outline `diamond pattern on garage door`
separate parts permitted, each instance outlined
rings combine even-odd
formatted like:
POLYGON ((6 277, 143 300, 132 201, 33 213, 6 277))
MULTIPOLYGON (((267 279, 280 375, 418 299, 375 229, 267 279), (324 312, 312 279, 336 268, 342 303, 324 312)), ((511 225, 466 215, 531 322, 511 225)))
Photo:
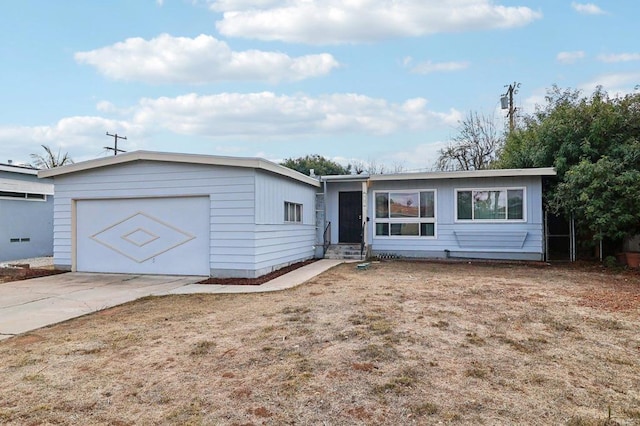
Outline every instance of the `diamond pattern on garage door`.
POLYGON ((169 251, 195 238, 195 236, 185 231, 143 212, 138 212, 109 226, 94 234, 90 238, 106 247, 139 263, 169 251))

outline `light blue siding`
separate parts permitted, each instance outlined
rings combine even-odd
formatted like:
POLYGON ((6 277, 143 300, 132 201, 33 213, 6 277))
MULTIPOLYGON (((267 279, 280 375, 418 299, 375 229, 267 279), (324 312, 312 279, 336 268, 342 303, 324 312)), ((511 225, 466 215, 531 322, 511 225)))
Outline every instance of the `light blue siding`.
MULTIPOLYGON (((228 224, 254 224, 254 201, 255 173, 254 169, 159 162, 142 161, 107 167, 55 177, 56 193, 60 195, 55 201, 54 259, 57 266, 71 268, 72 262, 72 228, 71 224, 72 200, 114 198, 173 197, 188 196, 210 196, 211 214, 211 234, 216 232, 222 236, 232 235, 228 224)), ((218 262, 233 261, 234 256, 229 255, 212 240, 210 244, 210 258, 215 251, 218 262)))
POLYGON ((305 184, 265 172, 257 171, 256 188, 256 224, 278 224, 284 223, 284 203, 289 202, 303 205, 303 224, 310 225, 315 225, 315 197, 316 189, 305 184))
POLYGON ((362 191, 362 182, 330 182, 327 186, 327 192, 325 201, 327 214, 327 223, 331 221, 331 244, 337 244, 339 239, 339 192, 343 192, 362 191))
POLYGON ((370 247, 373 254, 387 253, 418 257, 464 257, 543 260, 543 236, 542 189, 540 177, 511 177, 509 178, 481 178, 469 179, 386 181, 373 182, 369 189, 368 215, 371 219, 368 229, 370 247), (436 238, 408 237, 378 237, 374 235, 375 214, 374 191, 401 190, 407 189, 436 190, 436 238), (524 186, 526 202, 526 220, 521 222, 460 222, 456 220, 455 197, 456 189, 486 189, 524 186))
MULTIPOLYGON (((53 220, 54 196, 46 195, 46 201, 36 200, 30 200, 0 199, 0 261, 7 261, 34 257, 49 256, 53 255, 53 220)), ((40 180, 34 175, 0 171, 0 179, 45 183, 52 183, 51 179, 40 180)))
POLYGON ((139 161, 63 175, 55 176, 56 196, 54 211, 55 220, 54 241, 55 262, 59 267, 72 268, 72 200, 112 198, 125 198, 201 196, 208 196, 210 201, 209 257, 211 275, 225 277, 255 277, 295 262, 312 258, 315 238, 314 206, 316 187, 251 168, 148 161, 139 161), (284 224, 284 201, 303 204, 304 224, 284 224))
POLYGON ((255 264, 259 275, 302 260, 306 260, 314 257, 315 249, 316 222, 315 217, 315 196, 317 189, 303 183, 258 170, 256 182, 256 218, 255 239, 255 264), (285 201, 302 205, 302 223, 284 223, 284 205, 285 201))

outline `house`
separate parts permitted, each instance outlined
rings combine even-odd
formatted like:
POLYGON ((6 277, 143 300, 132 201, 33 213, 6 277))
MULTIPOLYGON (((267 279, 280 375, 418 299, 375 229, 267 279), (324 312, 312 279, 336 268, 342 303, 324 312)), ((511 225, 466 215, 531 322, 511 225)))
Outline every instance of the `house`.
POLYGON ((49 256, 53 255, 53 201, 54 187, 50 179, 38 180, 36 169, 10 164, 0 164, 0 261, 8 261, 34 257, 49 256))
POLYGON ((342 245, 355 244, 362 247, 365 254, 398 257, 498 259, 540 261, 545 259, 545 238, 542 199, 542 179, 556 174, 553 168, 536 168, 538 169, 491 170, 394 174, 365 176, 360 175, 328 176, 322 178, 324 199, 323 238, 331 253, 342 245))
POLYGON ((54 205, 54 263, 59 269, 88 272, 193 275, 254 278, 288 265, 314 257, 316 236, 315 200, 320 184, 318 180, 263 159, 136 151, 78 163, 39 172, 41 178, 53 178, 56 190, 54 205))
POLYGON ((54 263, 60 269, 88 272, 195 275, 254 278, 291 264, 324 255, 326 247, 337 248, 354 244, 366 254, 429 258, 463 258, 544 260, 545 250, 542 199, 542 178, 555 175, 554 169, 487 170, 479 171, 311 177, 262 159, 137 151, 41 171, 39 177, 53 178, 56 190, 54 205, 54 263))

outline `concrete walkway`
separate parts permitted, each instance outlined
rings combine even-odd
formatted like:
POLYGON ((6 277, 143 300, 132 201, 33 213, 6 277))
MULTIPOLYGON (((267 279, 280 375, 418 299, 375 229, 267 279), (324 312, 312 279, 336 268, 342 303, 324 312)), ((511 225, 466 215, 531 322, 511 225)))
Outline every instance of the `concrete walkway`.
POLYGON ((69 273, 0 284, 0 340, 22 333, 148 296, 155 295, 210 293, 247 293, 277 291, 297 286, 342 262, 338 260, 323 259, 281 276, 259 286, 215 285, 194 284, 204 277, 112 274, 69 273))

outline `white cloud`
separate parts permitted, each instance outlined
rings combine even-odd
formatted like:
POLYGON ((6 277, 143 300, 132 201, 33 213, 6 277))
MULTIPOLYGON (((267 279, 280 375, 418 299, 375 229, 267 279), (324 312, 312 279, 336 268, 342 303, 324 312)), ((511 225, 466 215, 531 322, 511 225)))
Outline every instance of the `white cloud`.
POLYGON ((132 122, 145 127, 162 127, 174 133, 205 136, 245 136, 259 137, 276 136, 280 137, 331 134, 365 133, 373 135, 385 135, 401 130, 413 129, 417 130, 445 124, 457 123, 461 114, 457 111, 436 112, 426 109, 427 101, 421 98, 410 99, 400 104, 356 94, 337 94, 313 97, 300 94, 291 96, 274 94, 270 92, 244 94, 238 93, 226 93, 204 96, 192 94, 171 98, 143 99, 138 106, 132 122))
POLYGON ((556 57, 557 61, 564 64, 572 64, 581 59, 585 58, 585 53, 582 51, 570 51, 566 52, 559 52, 556 57))
POLYGON ((176 140, 184 141, 176 149, 180 151, 192 151, 217 152, 214 144, 202 146, 203 141, 215 141, 225 145, 234 140, 257 143, 266 143, 270 141, 286 141, 359 135, 362 139, 416 133, 456 125, 462 116, 458 110, 434 111, 429 109, 427 100, 423 98, 408 99, 400 103, 393 103, 383 99, 348 93, 342 93, 313 97, 302 94, 292 95, 279 95, 269 92, 254 93, 224 93, 212 95, 187 94, 182 96, 141 99, 137 104, 121 108, 103 100, 96 106, 104 115, 116 115, 118 119, 93 116, 67 117, 50 126, 22 127, 0 127, 0 141, 5 157, 25 161, 14 153, 37 150, 40 144, 60 146, 77 160, 98 157, 105 146, 111 146, 113 141, 105 136, 106 131, 128 136, 121 148, 128 150, 148 148, 153 140, 153 149, 166 146, 176 146, 176 140))
POLYGON ((612 96, 622 96, 634 92, 634 87, 640 79, 640 72, 631 72, 627 73, 612 73, 600 75, 591 80, 580 85, 579 88, 588 94, 592 93, 596 87, 600 86, 612 96))
POLYGON ((398 151, 391 154, 392 164, 398 164, 403 166, 404 170, 408 172, 415 171, 431 171, 436 165, 440 149, 441 149, 447 146, 447 142, 441 141, 419 144, 413 147, 413 149, 405 151, 398 151))
POLYGON ((531 114, 535 112, 537 107, 544 107, 547 103, 546 99, 547 89, 535 89, 531 95, 524 100, 520 108, 520 112, 523 114, 531 114))
POLYGON ((429 61, 418 64, 410 69, 412 73, 423 74, 427 74, 435 72, 450 72, 457 71, 465 69, 469 67, 469 63, 464 61, 452 62, 442 62, 436 63, 429 61))
POLYGON ((623 62, 636 61, 640 60, 640 53, 621 53, 619 54, 603 54, 598 56, 598 60, 608 63, 623 62))
POLYGON ((132 80, 153 83, 184 83, 199 84, 220 81, 244 80, 277 82, 284 80, 294 81, 326 75, 339 65, 332 55, 324 53, 293 58, 283 53, 254 50, 235 52, 226 43, 208 35, 200 35, 195 38, 175 37, 167 34, 163 34, 150 40, 139 38, 131 38, 113 45, 90 51, 75 53, 76 61, 94 66, 107 77, 118 80, 132 80))
POLYGON ((605 14, 606 12, 596 5, 592 3, 582 3, 572 2, 571 7, 579 13, 583 14, 592 15, 596 15, 605 14))
POLYGON ((402 1, 386 0, 289 0, 285 2, 272 0, 217 0, 211 6, 212 10, 223 13, 222 19, 216 23, 218 31, 227 36, 316 44, 357 43, 401 37, 417 37, 431 34, 520 27, 542 17, 541 13, 526 7, 514 7, 497 5, 491 0, 407 0, 402 1))
MULTIPOLYGON (((144 133, 142 128, 126 121, 114 120, 96 116, 76 116, 63 118, 53 125, 33 126, 0 126, 0 143, 7 155, 13 156, 23 161, 29 161, 28 155, 24 155, 25 147, 29 147, 28 152, 35 153, 40 153, 40 145, 44 144, 62 152, 68 152, 75 161, 97 157, 104 150, 103 146, 113 145, 107 136, 105 132, 116 133, 129 136, 134 140, 139 139, 144 133)), ((136 149, 135 141, 131 145, 128 141, 126 149, 136 149)))

